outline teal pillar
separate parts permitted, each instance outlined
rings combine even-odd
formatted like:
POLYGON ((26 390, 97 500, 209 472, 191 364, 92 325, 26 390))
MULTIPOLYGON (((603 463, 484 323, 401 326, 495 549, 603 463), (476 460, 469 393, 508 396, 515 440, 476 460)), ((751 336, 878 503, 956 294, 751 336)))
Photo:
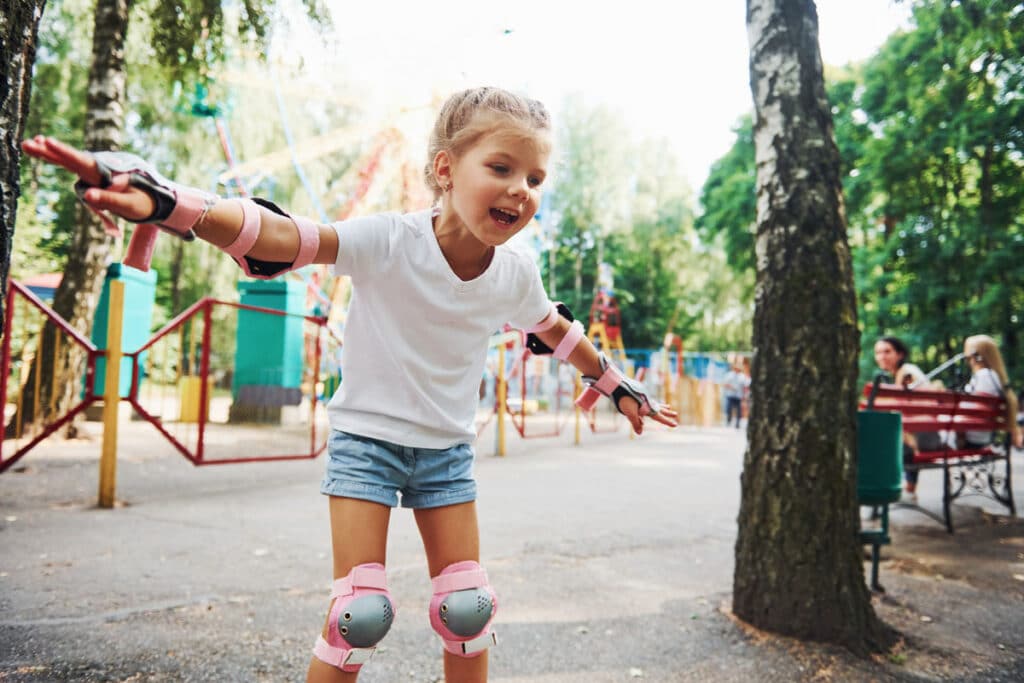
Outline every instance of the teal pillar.
POLYGON ((300 405, 304 346, 303 329, 305 310, 306 287, 304 283, 292 280, 261 280, 237 283, 242 304, 281 311, 290 314, 285 316, 243 309, 239 310, 236 337, 235 367, 232 382, 233 403, 229 415, 231 422, 258 422, 281 423, 284 407, 300 405))
MULTIPOLYGON (((108 268, 93 326, 91 340, 98 349, 106 349, 109 317, 109 299, 110 281, 123 280, 125 287, 124 315, 122 337, 122 350, 126 353, 132 353, 144 345, 150 338, 157 277, 156 270, 143 272, 119 263, 112 263, 108 268)), ((132 358, 124 357, 121 362, 119 381, 119 395, 123 398, 128 396, 132 380, 132 358)), ((106 358, 98 358, 94 382, 94 392, 101 397, 105 391, 106 358)), ((147 352, 140 356, 138 366, 141 384, 147 352)))

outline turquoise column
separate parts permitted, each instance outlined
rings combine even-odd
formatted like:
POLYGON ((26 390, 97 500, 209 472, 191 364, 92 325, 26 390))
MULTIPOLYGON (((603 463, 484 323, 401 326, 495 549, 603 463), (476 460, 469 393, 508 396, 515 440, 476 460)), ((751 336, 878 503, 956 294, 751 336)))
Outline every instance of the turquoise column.
POLYGON ((238 283, 241 304, 277 310, 290 314, 284 316, 243 309, 239 310, 236 337, 235 367, 232 380, 232 393, 233 401, 229 416, 231 422, 250 422, 281 423, 284 407, 300 405, 304 346, 303 330, 306 287, 304 283, 292 280, 259 280, 238 283))
MULTIPOLYGON (((122 337, 122 348, 125 353, 135 352, 149 340, 151 330, 157 277, 156 270, 143 272, 119 263, 112 263, 108 268, 93 326, 91 339, 98 349, 106 349, 109 314, 109 300, 110 282, 114 280, 124 281, 125 286, 124 315, 122 337)), ((122 358, 119 379, 119 395, 123 398, 128 396, 132 380, 132 359, 122 358)), ((94 392, 101 397, 105 393, 106 358, 98 358, 94 381, 94 392)), ((141 354, 138 365, 141 383, 147 353, 141 354)))

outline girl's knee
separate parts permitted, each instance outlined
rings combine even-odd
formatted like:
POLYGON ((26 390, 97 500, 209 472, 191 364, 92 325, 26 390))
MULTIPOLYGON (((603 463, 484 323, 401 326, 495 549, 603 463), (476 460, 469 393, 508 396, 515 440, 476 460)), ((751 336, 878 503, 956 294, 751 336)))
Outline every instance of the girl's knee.
POLYGON ((377 645, 385 636, 393 623, 395 612, 394 605, 387 587, 384 566, 379 563, 357 565, 344 577, 335 581, 331 595, 332 601, 322 634, 317 640, 313 653, 317 659, 346 672, 356 672, 372 655, 377 645))

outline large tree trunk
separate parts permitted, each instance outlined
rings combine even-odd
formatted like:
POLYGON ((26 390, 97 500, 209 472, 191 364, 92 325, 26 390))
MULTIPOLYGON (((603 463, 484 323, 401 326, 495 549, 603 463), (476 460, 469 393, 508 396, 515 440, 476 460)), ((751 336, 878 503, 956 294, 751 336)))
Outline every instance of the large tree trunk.
POLYGON ((751 409, 735 558, 733 610, 738 617, 760 628, 800 638, 835 642, 861 654, 888 646, 891 632, 876 618, 864 578, 855 487, 856 392, 858 337, 852 270, 841 194, 840 165, 822 75, 816 10, 812 0, 747 0, 751 84, 756 111, 755 136, 757 170, 756 307, 754 318, 751 409))
MULTIPOLYGON (((84 148, 93 151, 115 150, 121 147, 126 83, 125 42, 129 16, 129 0, 97 0, 93 41, 93 56, 87 90, 84 148)), ((53 309, 81 333, 89 335, 111 254, 113 239, 105 233, 99 220, 80 204, 76 211, 76 225, 62 280, 54 295, 53 309)), ((60 353, 54 358, 55 328, 47 324, 43 337, 40 390, 41 396, 35 401, 35 365, 23 391, 21 423, 49 422, 53 416, 63 415, 78 399, 85 356, 78 347, 64 341, 58 346, 60 353), (35 405, 53 414, 32 415, 35 405)))
POLYGON ((19 191, 19 173, 20 145, 30 101, 32 68, 35 58, 37 31, 46 0, 1 0, 0 5, 0 64, 5 64, 3 78, 0 82, 0 334, 4 334, 6 292, 19 191))

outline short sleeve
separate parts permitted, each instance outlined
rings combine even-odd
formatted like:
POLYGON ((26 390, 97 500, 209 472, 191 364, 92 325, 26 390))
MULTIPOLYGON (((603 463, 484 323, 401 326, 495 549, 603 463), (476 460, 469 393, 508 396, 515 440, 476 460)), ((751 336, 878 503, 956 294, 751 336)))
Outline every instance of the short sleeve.
POLYGON ((524 255, 521 255, 519 278, 521 282, 522 299, 518 311, 508 322, 514 327, 520 329, 526 329, 534 326, 543 320, 550 313, 550 302, 542 281, 539 269, 535 263, 524 255))
POLYGON ((334 275, 350 275, 355 282, 365 279, 375 272, 380 272, 389 259, 399 222, 398 214, 377 214, 379 215, 364 216, 333 223, 332 226, 338 234, 339 247, 334 269, 334 275))

